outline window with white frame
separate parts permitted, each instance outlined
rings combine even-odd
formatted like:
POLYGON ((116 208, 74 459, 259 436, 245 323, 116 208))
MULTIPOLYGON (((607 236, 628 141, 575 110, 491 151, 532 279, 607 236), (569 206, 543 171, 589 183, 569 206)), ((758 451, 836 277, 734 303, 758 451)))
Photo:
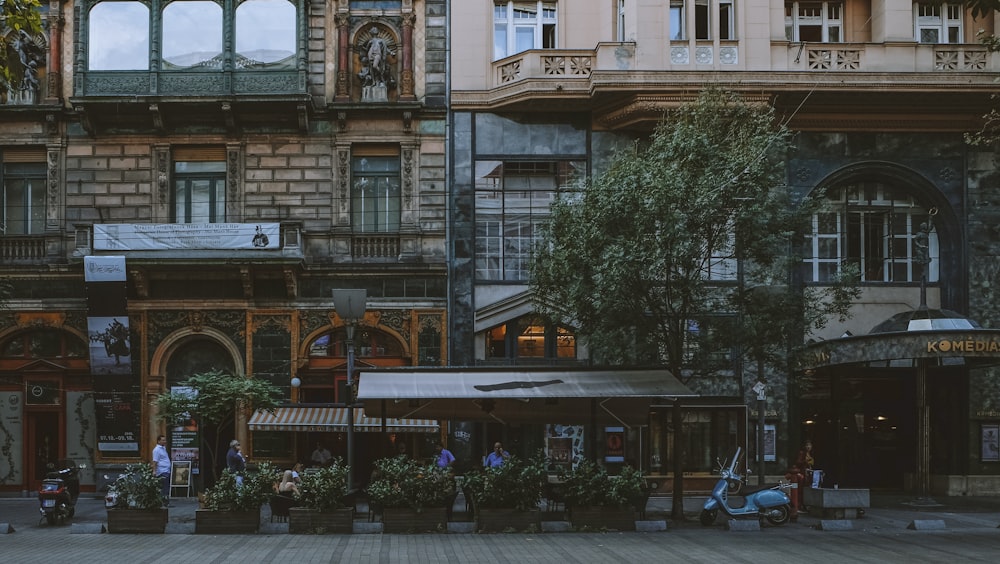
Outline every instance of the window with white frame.
MULTIPOLYGON (((0 161, 0 235, 32 235, 44 233, 45 228, 46 200, 46 170, 44 160, 40 162, 22 162, 13 159, 0 161)), ((0 159, 6 158, 0 152, 0 159)))
POLYGON ((528 279, 532 249, 541 236, 541 229, 549 217, 551 204, 559 192, 570 190, 575 186, 574 180, 583 174, 585 162, 579 161, 560 160, 546 161, 491 161, 476 162, 475 208, 476 218, 475 267, 477 280, 524 281, 528 279))
POLYGON ((785 4, 785 22, 786 38, 790 41, 816 43, 836 43, 843 42, 843 1, 831 1, 829 2, 789 2, 785 4))
POLYGON ((920 205, 912 198, 889 186, 875 182, 862 182, 829 191, 823 210, 813 215, 811 232, 807 237, 806 280, 813 282, 832 282, 845 264, 858 264, 863 282, 918 282, 923 274, 922 252, 926 252, 930 261, 927 267, 927 282, 937 282, 939 269, 939 247, 937 233, 931 222, 925 251, 920 248, 922 226, 928 219, 928 210, 920 205))
POLYGON ((683 40, 687 39, 684 0, 671 0, 669 11, 669 28, 670 40, 683 40))
POLYGON ((920 43, 947 43, 951 44, 963 42, 962 22, 963 16, 963 6, 959 4, 947 3, 942 4, 936 3, 914 3, 915 38, 920 43))
POLYGON ((617 17, 616 16, 617 26, 617 41, 625 41, 625 12, 626 14, 625 5, 625 0, 618 0, 617 17))
POLYGON ((732 40, 736 38, 735 0, 671 0, 669 10, 669 40, 684 40, 688 38, 687 23, 687 14, 694 13, 694 32, 696 40, 732 40))
POLYGON ((542 48, 551 49, 556 47, 557 2, 536 1, 526 2, 508 1, 499 1, 494 3, 494 61, 527 50, 542 48))

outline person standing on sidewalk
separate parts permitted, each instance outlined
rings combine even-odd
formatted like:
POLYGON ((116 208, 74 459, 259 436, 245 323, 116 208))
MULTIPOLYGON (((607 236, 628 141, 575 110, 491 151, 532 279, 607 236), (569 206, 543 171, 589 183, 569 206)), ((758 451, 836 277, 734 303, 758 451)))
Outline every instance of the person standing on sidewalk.
POLYGON ((237 486, 242 487, 243 483, 243 474, 246 468, 246 462, 245 458, 241 452, 241 447, 239 442, 235 439, 230 442, 230 448, 227 454, 227 467, 230 472, 235 474, 237 486))
POLYGON ((161 495, 164 507, 169 507, 170 485, 169 485, 171 466, 171 462, 166 447, 167 442, 165 435, 158 435, 157 439, 157 443, 152 452, 152 463, 154 473, 160 481, 161 487, 161 495))

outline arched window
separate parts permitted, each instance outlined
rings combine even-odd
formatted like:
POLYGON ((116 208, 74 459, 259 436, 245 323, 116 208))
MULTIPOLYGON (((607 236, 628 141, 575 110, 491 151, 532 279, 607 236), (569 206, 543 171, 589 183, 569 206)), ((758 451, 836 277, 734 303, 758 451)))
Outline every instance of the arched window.
POLYGON ((811 232, 807 235, 806 264, 806 280, 813 282, 831 282, 845 264, 858 264, 863 282, 909 282, 920 281, 923 274, 923 252, 929 260, 927 267, 927 282, 938 282, 940 257, 938 236, 928 209, 898 187, 880 182, 857 182, 828 190, 822 211, 813 215, 811 232))
POLYGON ((27 359, 50 358, 87 358, 87 347, 84 342, 56 329, 39 329, 19 333, 12 336, 0 344, 0 358, 22 358, 27 359))

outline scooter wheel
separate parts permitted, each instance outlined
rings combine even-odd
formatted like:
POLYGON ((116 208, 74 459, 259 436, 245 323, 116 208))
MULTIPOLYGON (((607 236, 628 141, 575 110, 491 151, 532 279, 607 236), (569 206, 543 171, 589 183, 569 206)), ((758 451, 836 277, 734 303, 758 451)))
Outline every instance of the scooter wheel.
POLYGON ((716 510, 703 510, 699 517, 700 522, 702 526, 710 526, 714 524, 716 520, 718 511, 716 510))
POLYGON ((765 517, 770 524, 778 526, 782 525, 788 522, 790 518, 790 505, 783 505, 781 506, 773 507, 766 510, 765 517))

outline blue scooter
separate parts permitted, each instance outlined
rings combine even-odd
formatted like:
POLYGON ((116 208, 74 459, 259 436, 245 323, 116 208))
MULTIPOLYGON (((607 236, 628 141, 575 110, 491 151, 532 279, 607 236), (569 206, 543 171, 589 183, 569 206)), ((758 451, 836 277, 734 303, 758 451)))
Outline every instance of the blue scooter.
POLYGON ((737 471, 741 449, 738 447, 732 460, 727 466, 724 462, 720 463, 720 478, 714 487, 711 495, 705 502, 699 519, 703 526, 713 525, 720 509, 732 518, 748 516, 764 517, 772 525, 783 525, 789 521, 791 509, 789 497, 781 490, 791 485, 782 484, 757 490, 743 492, 744 504, 739 507, 729 505, 729 494, 740 492, 743 486, 743 478, 737 471))

